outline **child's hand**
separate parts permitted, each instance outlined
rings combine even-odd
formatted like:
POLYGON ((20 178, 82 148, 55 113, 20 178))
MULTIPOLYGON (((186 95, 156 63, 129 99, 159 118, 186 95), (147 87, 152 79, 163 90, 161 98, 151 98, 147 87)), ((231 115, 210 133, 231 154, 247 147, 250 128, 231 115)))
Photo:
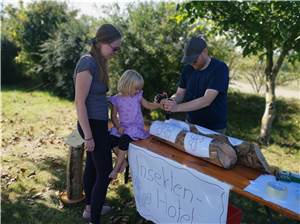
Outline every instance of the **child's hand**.
POLYGON ((117 129, 120 134, 122 134, 124 133, 124 128, 120 127, 118 128, 117 129))
POLYGON ((114 169, 109 175, 109 178, 114 180, 115 179, 117 178, 118 172, 117 173, 114 169))
POLYGON ((163 93, 160 93, 156 95, 155 95, 154 99, 154 103, 158 103, 159 104, 163 99, 167 99, 168 98, 168 94, 165 92, 161 92, 163 93))
POLYGON ((125 159, 122 163, 122 164, 118 172, 120 173, 124 172, 124 171, 128 165, 127 159, 125 159))

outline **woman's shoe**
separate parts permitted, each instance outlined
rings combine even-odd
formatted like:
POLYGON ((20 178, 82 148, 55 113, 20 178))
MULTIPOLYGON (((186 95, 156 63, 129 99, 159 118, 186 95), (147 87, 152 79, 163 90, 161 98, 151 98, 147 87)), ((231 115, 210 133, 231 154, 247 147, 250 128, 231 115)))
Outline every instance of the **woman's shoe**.
MULTIPOLYGON (((85 208, 83 212, 82 216, 84 219, 88 219, 88 221, 91 217, 91 213, 90 209, 85 208)), ((104 215, 110 212, 112 209, 110 206, 105 205, 103 207, 102 206, 101 215, 104 215)))
POLYGON ((91 217, 91 213, 90 209, 85 208, 83 212, 82 216, 84 219, 88 219, 88 221, 91 217))
POLYGON ((105 215, 111 211, 112 209, 112 207, 110 206, 105 205, 102 207, 101 214, 101 215, 105 215))

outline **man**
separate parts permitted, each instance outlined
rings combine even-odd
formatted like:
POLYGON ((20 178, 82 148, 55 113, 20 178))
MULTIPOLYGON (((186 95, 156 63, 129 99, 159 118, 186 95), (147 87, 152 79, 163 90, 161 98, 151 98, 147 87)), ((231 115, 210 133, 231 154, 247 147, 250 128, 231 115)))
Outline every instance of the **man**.
POLYGON ((187 121, 191 123, 196 124, 221 133, 225 134, 227 123, 227 94, 229 79, 229 71, 227 65, 223 62, 209 56, 206 41, 200 37, 192 37, 185 46, 182 62, 186 64, 183 68, 177 92, 172 96, 171 100, 163 100, 162 103, 165 110, 172 112, 187 112, 187 121))

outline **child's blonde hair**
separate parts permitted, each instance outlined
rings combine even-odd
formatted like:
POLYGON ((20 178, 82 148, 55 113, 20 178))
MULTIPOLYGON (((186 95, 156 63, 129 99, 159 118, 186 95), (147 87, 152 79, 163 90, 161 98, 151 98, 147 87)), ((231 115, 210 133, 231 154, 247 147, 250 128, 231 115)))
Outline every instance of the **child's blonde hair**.
POLYGON ((137 71, 133 70, 126 70, 120 78, 118 84, 118 91, 123 95, 127 95, 131 96, 134 95, 137 89, 142 89, 144 84, 144 80, 143 78, 137 71))

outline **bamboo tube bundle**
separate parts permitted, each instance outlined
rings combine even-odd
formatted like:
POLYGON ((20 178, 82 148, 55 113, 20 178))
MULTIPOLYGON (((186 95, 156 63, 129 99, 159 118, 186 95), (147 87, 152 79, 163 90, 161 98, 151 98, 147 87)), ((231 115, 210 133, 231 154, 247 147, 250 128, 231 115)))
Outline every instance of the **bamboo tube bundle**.
POLYGON ((191 132, 208 137, 218 141, 219 142, 228 144, 232 146, 235 150, 237 154, 238 158, 238 164, 245 166, 263 171, 263 172, 272 173, 270 168, 262 153, 257 144, 244 141, 234 138, 226 136, 206 128, 197 125, 185 123, 185 122, 173 119, 169 119, 171 120, 165 122, 178 126, 183 127, 184 123, 190 127, 185 129, 191 131, 191 132))
POLYGON ((191 132, 187 132, 184 128, 172 125, 172 124, 159 121, 154 121, 150 127, 150 133, 158 139, 180 150, 192 155, 199 157, 212 163, 218 166, 228 169, 232 168, 236 164, 237 160, 237 156, 235 151, 230 145, 213 139, 208 137, 199 135, 191 132))

